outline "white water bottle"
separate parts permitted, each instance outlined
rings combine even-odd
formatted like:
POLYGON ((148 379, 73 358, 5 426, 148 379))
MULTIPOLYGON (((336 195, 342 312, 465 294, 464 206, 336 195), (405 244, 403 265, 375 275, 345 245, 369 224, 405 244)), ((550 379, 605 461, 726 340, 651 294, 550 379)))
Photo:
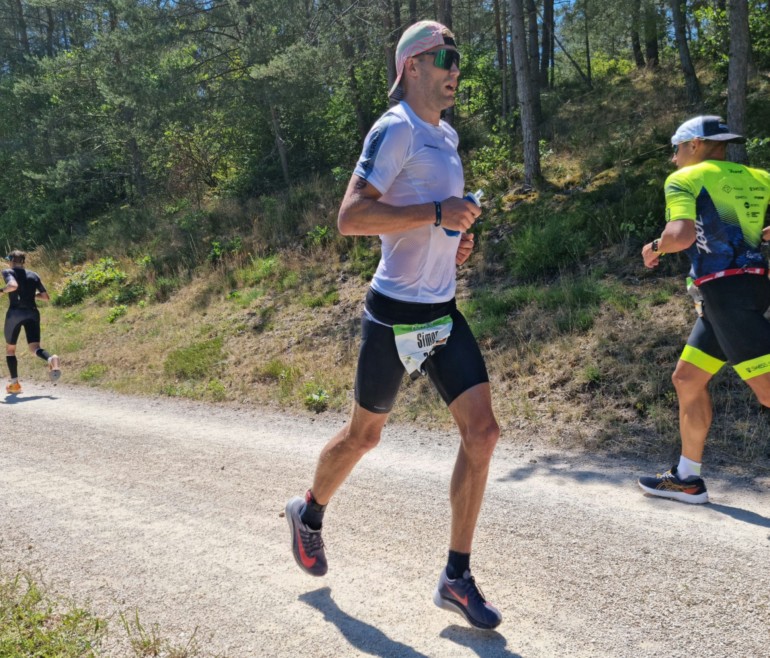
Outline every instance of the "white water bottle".
POLYGON ((480 189, 473 193, 467 193, 463 198, 475 204, 476 206, 481 207, 481 200, 484 195, 484 191, 480 189))
MULTIPOLYGON (((484 191, 480 189, 473 193, 468 193, 462 198, 475 204, 476 206, 481 207, 481 199, 484 195, 484 191)), ((451 230, 444 228, 445 233, 449 236, 456 236, 460 234, 461 231, 451 230)))

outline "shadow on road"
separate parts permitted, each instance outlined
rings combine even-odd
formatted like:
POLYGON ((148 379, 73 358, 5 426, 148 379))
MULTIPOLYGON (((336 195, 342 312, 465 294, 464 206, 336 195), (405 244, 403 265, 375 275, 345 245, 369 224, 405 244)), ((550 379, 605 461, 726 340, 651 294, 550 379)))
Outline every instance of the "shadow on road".
POLYGON ((452 625, 441 632, 440 637, 447 639, 459 645, 464 646, 476 652, 482 658, 523 658, 520 654, 509 651, 506 647, 507 641, 505 637, 496 631, 482 631, 462 626, 452 625))
POLYGON ((55 397, 57 396, 47 395, 27 396, 21 397, 15 394, 8 394, 4 400, 0 400, 0 404, 17 404, 25 402, 29 402, 38 400, 43 399, 50 399, 52 400, 59 399, 55 397))
POLYGON ((385 658, 427 658, 429 657, 404 644, 390 639, 376 627, 358 620, 341 610, 331 597, 331 591, 328 586, 300 595, 298 599, 317 609, 323 614, 325 619, 335 625, 352 646, 364 653, 385 658))
MULTIPOLYGON (((578 483, 602 483, 614 486, 630 482, 628 474, 623 472, 609 473, 599 470, 565 468, 564 458, 560 459, 558 464, 549 463, 549 458, 547 457, 534 463, 512 470, 505 476, 498 478, 498 482, 522 482, 538 474, 568 479, 578 483)), ((705 508, 728 516, 738 521, 770 529, 770 519, 755 512, 741 508, 715 503, 709 503, 705 508)), ((723 483, 728 488, 739 488, 745 485, 745 480, 739 479, 723 483)), ((646 495, 647 498, 656 499, 646 495)))
MULTIPOLYGON (((323 614, 325 619, 335 625, 352 646, 364 653, 385 658, 428 658, 426 655, 402 643, 392 640, 374 626, 360 621, 341 610, 331 597, 331 588, 325 587, 300 595, 298 599, 315 608, 323 614)), ((494 631, 481 631, 466 627, 452 625, 443 630, 439 636, 457 644, 468 648, 485 658, 522 658, 519 654, 513 653, 506 649, 507 638, 494 631)))
POLYGON ((511 470, 506 476, 497 479, 501 482, 521 482, 537 474, 542 474, 567 478, 579 483, 596 482, 603 482, 609 484, 616 484, 628 481, 628 475, 621 473, 610 474, 596 470, 574 469, 564 467, 563 463, 557 466, 551 465, 544 461, 511 470))
POLYGON ((726 515, 743 522, 766 528, 770 528, 770 519, 754 512, 743 509, 720 504, 710 503, 707 508, 726 515))

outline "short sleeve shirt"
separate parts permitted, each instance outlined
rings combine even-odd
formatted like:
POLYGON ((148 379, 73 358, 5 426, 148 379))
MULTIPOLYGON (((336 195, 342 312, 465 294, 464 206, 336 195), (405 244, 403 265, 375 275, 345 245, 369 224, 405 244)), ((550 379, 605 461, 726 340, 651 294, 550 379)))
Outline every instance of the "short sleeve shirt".
POLYGON ((2 271, 2 275, 6 285, 10 280, 15 280, 18 286, 17 290, 9 294, 9 309, 16 309, 31 310, 37 308, 35 300, 38 292, 42 293, 47 292, 41 280, 37 273, 21 268, 10 268, 2 271))
POLYGON ((690 275, 694 278, 733 268, 764 266, 766 262, 760 250, 761 236, 770 199, 770 173, 732 162, 708 160, 682 169, 671 174, 665 182, 666 221, 695 220, 696 242, 686 250, 691 262, 690 275))
MULTIPOLYGON (((354 173, 371 184, 382 194, 379 201, 394 206, 403 206, 444 200, 451 196, 462 197, 464 186, 462 165, 457 151, 458 139, 456 131, 443 120, 436 126, 421 120, 403 100, 379 118, 367 136, 354 173)), ((374 290, 395 300, 420 303, 442 303, 450 300, 455 296, 456 280, 455 258, 460 238, 459 234, 452 235, 442 228, 429 224, 411 230, 380 235, 382 255, 371 285, 374 290)))

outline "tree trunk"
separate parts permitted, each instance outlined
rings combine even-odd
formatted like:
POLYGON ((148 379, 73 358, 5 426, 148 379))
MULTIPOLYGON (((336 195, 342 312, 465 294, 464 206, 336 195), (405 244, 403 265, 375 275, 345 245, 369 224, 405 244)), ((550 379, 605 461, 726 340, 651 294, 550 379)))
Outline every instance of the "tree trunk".
POLYGON ((452 16, 453 12, 452 7, 452 0, 437 0, 437 9, 438 21, 451 30, 452 30, 452 16))
POLYGON ((532 79, 529 72, 525 32, 523 0, 511 0, 511 28, 517 84, 521 114, 523 142, 524 170, 524 178, 527 185, 532 186, 539 182, 542 176, 540 167, 538 126, 533 96, 532 79))
POLYGON ((505 119, 508 115, 509 108, 508 101, 508 74, 507 59, 501 23, 500 0, 494 0, 493 3, 495 23, 495 40, 498 64, 501 74, 501 118, 505 119))
MULTIPOLYGON (((452 0, 438 0, 438 21, 451 30, 452 30, 452 0)), ((444 118, 450 125, 454 125, 454 119, 455 115, 454 110, 454 105, 444 111, 444 118)))
POLYGON ((549 72, 553 64, 553 40, 552 36, 554 25, 554 0, 544 0, 543 5, 543 16, 540 67, 540 84, 541 88, 549 87, 549 72))
POLYGON ((589 17, 588 10, 589 0, 583 0, 584 30, 585 51, 586 57, 586 73, 589 85, 590 87, 592 84, 591 59, 590 50, 589 27, 589 17))
POLYGON ((410 0, 409 7, 410 25, 417 22, 417 0, 410 0))
POLYGON ((589 88, 592 88, 592 84, 591 82, 575 60, 566 49, 554 32, 553 36, 555 41, 559 46, 562 51, 568 59, 572 65, 586 83, 589 88))
POLYGON ((659 64, 659 49, 658 44, 659 40, 658 27, 658 16, 657 9, 653 0, 646 0, 644 8, 644 32, 647 67, 652 68, 657 68, 659 64))
POLYGON ((15 0, 14 5, 16 13, 16 17, 17 33, 22 52, 26 55, 30 55, 30 47, 23 7, 21 0, 15 0))
POLYGON ((385 19, 387 34, 385 45, 385 53, 387 69, 387 80, 388 90, 394 84, 397 73, 396 69, 395 54, 397 43, 401 35, 402 31, 400 8, 400 4, 399 0, 393 0, 391 7, 392 13, 385 11, 385 19))
POLYGON ((541 122, 542 110, 540 99, 539 58, 537 12, 535 0, 526 0, 525 6, 526 10, 528 25, 528 67, 531 80, 533 96, 533 102, 536 119, 538 126, 541 122))
POLYGON ((691 58, 686 35, 686 22, 685 18, 686 6, 686 0, 670 0, 673 21, 675 34, 680 60, 682 70, 685 80, 689 105, 696 110, 702 107, 702 99, 701 90, 691 58))
POLYGON ((509 35, 510 21, 508 14, 508 10, 510 6, 509 2, 503 2, 501 7, 502 19, 502 24, 504 27, 504 49, 510 65, 509 70, 509 83, 508 106, 511 111, 518 105, 518 94, 516 78, 515 61, 512 40, 509 35))
POLYGON ((640 33, 641 7, 641 0, 631 0, 631 11, 632 15, 631 30, 631 40, 634 59, 637 69, 645 68, 645 62, 641 46, 640 33))
POLYGON ((281 134, 280 125, 275 106, 271 103, 269 107, 271 116, 271 122, 274 136, 274 140, 279 156, 285 183, 287 189, 291 187, 291 182, 289 174, 288 160, 284 141, 281 134))
MULTIPOLYGON (((729 52, 727 121, 731 131, 741 134, 745 134, 746 126, 746 106, 748 65, 750 46, 750 39, 747 0, 729 0, 728 12, 729 22, 729 52)), ((728 156, 730 160, 746 164, 748 160, 746 147, 742 144, 728 144, 728 156)))
POLYGON ((47 6, 46 11, 47 22, 46 23, 46 53, 49 58, 53 58, 54 54, 54 43, 55 21, 53 12, 51 8, 47 6))

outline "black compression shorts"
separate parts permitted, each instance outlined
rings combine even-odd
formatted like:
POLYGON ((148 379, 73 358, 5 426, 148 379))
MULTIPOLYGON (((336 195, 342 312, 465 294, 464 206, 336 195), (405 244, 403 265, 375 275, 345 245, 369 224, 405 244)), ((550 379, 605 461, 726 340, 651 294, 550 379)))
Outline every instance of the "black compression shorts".
POLYGON ((26 337, 28 343, 39 343, 41 335, 40 322, 40 312, 36 309, 21 309, 9 308, 6 315, 4 330, 6 344, 12 345, 16 345, 22 326, 25 330, 26 337))
POLYGON ((355 385, 355 400, 363 408, 374 413, 387 413, 392 409, 403 377, 406 371, 398 355, 392 324, 427 323, 449 314, 454 322, 447 344, 428 358, 423 364, 424 369, 447 405, 451 404, 457 397, 474 386, 489 381, 485 363, 477 343, 464 317, 457 308, 454 300, 441 304, 417 304, 397 301, 370 290, 366 299, 366 308, 373 320, 365 314, 362 318, 362 336, 355 385))
POLYGON ((770 371, 770 324, 764 315, 770 305, 770 282, 766 276, 745 274, 708 281, 699 288, 703 298, 703 317, 699 318, 693 328, 681 358, 686 361, 714 375, 727 361, 733 366, 741 378, 745 380, 770 371))

